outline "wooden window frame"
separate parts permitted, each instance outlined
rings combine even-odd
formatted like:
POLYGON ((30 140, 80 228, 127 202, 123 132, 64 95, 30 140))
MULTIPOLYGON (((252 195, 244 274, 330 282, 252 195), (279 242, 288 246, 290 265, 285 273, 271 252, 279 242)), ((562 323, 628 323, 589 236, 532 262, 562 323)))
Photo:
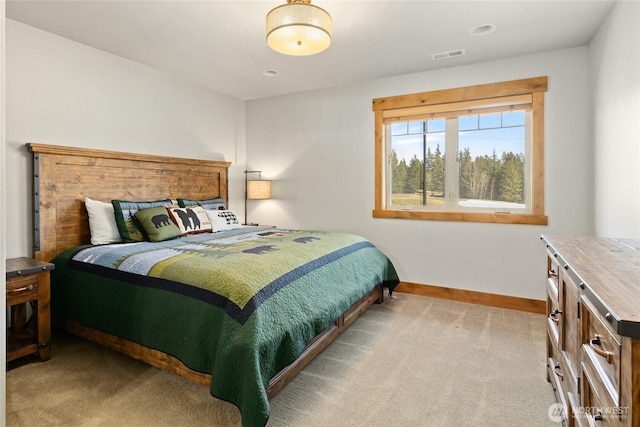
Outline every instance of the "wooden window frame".
POLYGON ((457 88, 374 99, 372 103, 375 120, 375 207, 372 213, 374 218, 387 218, 494 223, 517 224, 548 225, 548 218, 544 213, 544 93, 547 89, 547 76, 457 88), (385 180, 386 174, 384 136, 385 111, 401 109, 406 109, 410 116, 415 112, 416 107, 422 107, 442 105, 453 103, 480 101, 490 102, 491 99, 519 95, 531 95, 531 126, 532 130, 531 165, 531 213, 524 214, 492 212, 482 213, 458 211, 434 211, 389 209, 385 207, 385 180))

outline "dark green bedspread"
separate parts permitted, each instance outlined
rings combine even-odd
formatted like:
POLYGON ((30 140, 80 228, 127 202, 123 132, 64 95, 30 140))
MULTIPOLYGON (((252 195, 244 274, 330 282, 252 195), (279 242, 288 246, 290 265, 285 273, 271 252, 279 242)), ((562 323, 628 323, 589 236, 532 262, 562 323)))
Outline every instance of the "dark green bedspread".
POLYGON ((274 375, 297 358, 309 342, 377 284, 382 283, 391 291, 398 283, 397 273, 389 259, 364 238, 351 234, 257 228, 251 228, 193 236, 160 243, 147 242, 76 248, 64 252, 53 260, 57 267, 52 273, 52 312, 54 316, 75 320, 86 326, 101 330, 167 353, 179 359, 190 369, 212 374, 211 395, 238 405, 245 427, 263 427, 269 418, 269 407, 265 387, 274 375))

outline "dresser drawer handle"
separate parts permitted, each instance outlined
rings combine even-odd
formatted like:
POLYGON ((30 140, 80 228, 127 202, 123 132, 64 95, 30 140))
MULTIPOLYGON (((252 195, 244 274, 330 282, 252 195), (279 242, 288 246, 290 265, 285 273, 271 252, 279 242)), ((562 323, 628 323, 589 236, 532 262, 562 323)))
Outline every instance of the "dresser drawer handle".
POLYGON ((549 316, 554 322, 559 323, 560 319, 559 319, 558 315, 562 314, 562 311, 558 309, 555 310, 549 314, 549 316))
POLYGON ((33 285, 29 285, 15 289, 7 290, 8 293, 18 293, 20 292, 33 290, 33 285))
POLYGON ((554 371, 555 375, 559 377, 562 382, 564 377, 564 376, 560 371, 559 373, 560 368, 561 368, 559 364, 556 364, 554 367, 554 371))
POLYGON ((551 276, 558 276, 558 272, 553 268, 551 269, 550 269, 548 273, 550 277, 551 276))
POLYGON ((600 347, 602 343, 601 342, 601 336, 597 334, 596 334, 594 338, 590 340, 589 344, 591 349, 597 354, 605 358, 608 364, 609 362, 610 365, 613 354, 614 353, 601 349, 600 347))

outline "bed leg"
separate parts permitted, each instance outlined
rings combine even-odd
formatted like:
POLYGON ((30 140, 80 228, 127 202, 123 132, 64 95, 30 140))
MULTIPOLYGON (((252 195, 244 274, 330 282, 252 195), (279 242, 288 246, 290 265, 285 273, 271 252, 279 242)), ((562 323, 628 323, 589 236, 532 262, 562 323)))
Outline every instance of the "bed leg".
POLYGON ((378 288, 378 297, 375 302, 375 304, 382 304, 384 301, 384 288, 382 284, 379 284, 377 288, 378 288))

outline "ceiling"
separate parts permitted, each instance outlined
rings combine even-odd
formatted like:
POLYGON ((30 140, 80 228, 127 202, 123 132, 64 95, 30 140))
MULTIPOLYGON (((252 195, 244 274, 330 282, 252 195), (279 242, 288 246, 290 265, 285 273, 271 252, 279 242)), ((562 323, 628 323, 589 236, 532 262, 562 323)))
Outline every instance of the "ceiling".
POLYGON ((114 0, 108 1, 86 0, 58 1, 6 0, 6 17, 78 42, 170 73, 180 78, 244 100, 249 100, 388 77, 588 44, 612 6, 614 0, 540 0, 534 1, 512 0, 493 1, 377 0, 313 0, 313 4, 328 10, 333 19, 333 44, 324 52, 311 56, 296 57, 280 54, 270 49, 265 43, 265 17, 269 10, 286 1, 211 0, 205 1, 114 0), (480 24, 496 24, 496 31, 483 36, 470 35, 470 30, 480 24), (434 61, 430 55, 464 48, 466 55, 434 61), (264 76, 264 70, 277 70, 278 76, 264 76))

